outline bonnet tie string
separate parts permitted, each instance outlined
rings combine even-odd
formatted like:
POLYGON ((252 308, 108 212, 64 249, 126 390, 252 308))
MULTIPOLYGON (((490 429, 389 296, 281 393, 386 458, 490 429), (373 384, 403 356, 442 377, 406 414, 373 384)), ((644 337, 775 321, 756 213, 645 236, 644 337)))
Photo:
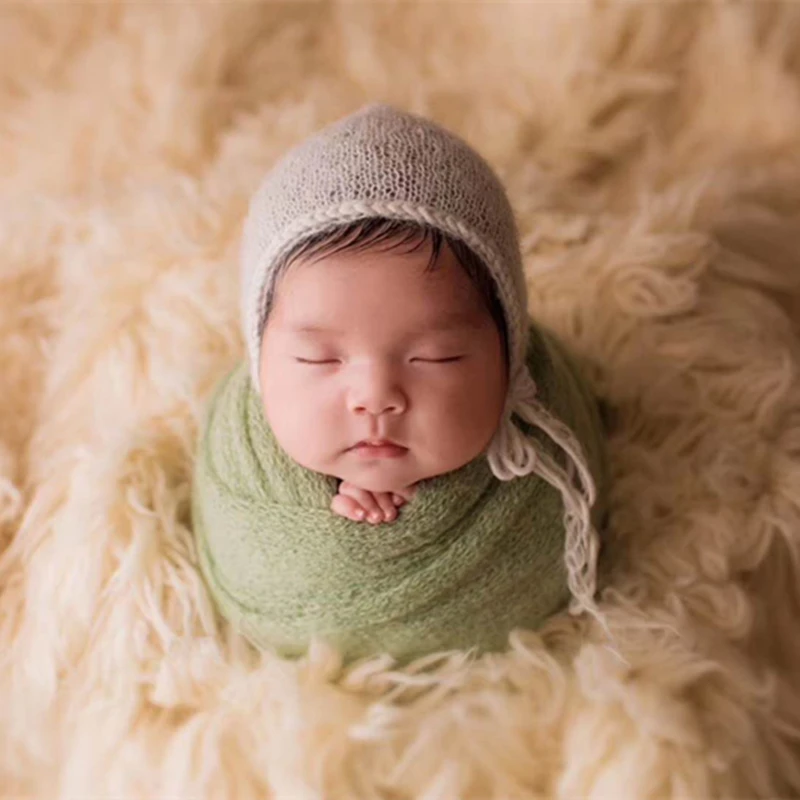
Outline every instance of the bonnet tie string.
POLYGON ((528 370, 523 365, 510 384, 503 420, 488 450, 487 457, 492 472, 499 479, 504 481, 533 473, 539 476, 561 493, 564 506, 564 521, 566 534, 565 553, 568 585, 573 596, 569 609, 572 614, 587 611, 606 627, 594 600, 596 588, 596 567, 599 548, 599 536, 592 523, 590 510, 596 499, 596 488, 582 446, 570 429, 550 414, 537 398, 537 387, 528 370), (513 412, 526 422, 542 430, 568 456, 566 469, 560 466, 552 456, 541 448, 511 420, 513 412), (579 486, 573 480, 577 472, 579 486))

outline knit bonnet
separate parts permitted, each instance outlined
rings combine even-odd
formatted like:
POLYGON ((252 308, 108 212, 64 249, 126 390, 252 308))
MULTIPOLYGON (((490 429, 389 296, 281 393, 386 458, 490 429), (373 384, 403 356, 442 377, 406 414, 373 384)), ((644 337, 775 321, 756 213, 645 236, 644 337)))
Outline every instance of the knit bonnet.
POLYGON ((516 224, 504 187, 487 162, 462 139, 426 118, 383 104, 371 104, 319 131, 290 150, 271 169, 252 199, 243 232, 241 252, 241 310, 252 382, 258 391, 262 335, 279 265, 296 246, 312 236, 359 220, 379 217, 427 224, 466 244, 484 262, 495 283, 506 321, 509 363, 509 388, 501 421, 486 453, 492 473, 502 481, 535 473, 560 491, 564 504, 565 558, 574 614, 584 610, 598 616, 594 598, 599 540, 590 515, 597 491, 583 449, 572 431, 538 402, 536 384, 526 365, 527 330, 531 323, 516 224), (564 453, 561 459, 553 458, 512 420, 512 414, 545 432, 564 453))

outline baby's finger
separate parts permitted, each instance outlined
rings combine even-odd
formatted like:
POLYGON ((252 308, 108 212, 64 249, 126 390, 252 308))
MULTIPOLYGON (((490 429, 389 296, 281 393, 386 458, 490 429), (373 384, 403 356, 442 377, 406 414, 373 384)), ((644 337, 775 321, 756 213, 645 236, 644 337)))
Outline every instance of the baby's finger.
POLYGON ((364 510, 353 498, 340 493, 335 495, 331 503, 331 509, 333 512, 357 522, 364 521, 366 515, 364 510))
POLYGON ((387 521, 393 521, 397 515, 397 510, 392 498, 392 493, 388 492, 378 492, 374 494, 375 498, 383 512, 384 519, 387 521))
POLYGON ((383 513, 373 494, 368 491, 343 482, 339 489, 339 493, 351 498, 365 511, 365 519, 371 522, 379 522, 383 520, 383 513))
POLYGON ((417 490, 416 486, 412 486, 397 490, 394 494, 399 497, 405 502, 412 500, 416 494, 417 490))

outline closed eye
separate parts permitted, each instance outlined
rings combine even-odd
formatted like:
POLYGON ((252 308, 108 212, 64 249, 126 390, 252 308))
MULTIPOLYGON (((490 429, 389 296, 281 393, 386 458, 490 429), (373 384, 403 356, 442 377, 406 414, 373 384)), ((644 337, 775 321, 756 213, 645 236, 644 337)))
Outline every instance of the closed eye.
MULTIPOLYGON (((462 355, 456 357, 452 357, 441 359, 427 359, 417 358, 411 359, 412 362, 419 361, 426 363, 451 363, 459 361, 463 359, 462 355)), ((308 364, 319 365, 334 364, 339 362, 336 360, 326 360, 318 361, 299 358, 294 359, 299 363, 308 364)))

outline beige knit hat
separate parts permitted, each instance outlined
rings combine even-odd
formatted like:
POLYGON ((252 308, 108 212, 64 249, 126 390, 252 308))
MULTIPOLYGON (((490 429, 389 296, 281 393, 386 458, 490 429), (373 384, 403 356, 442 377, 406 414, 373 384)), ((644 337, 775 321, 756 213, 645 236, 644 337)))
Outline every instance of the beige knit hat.
POLYGON ((507 323, 510 383, 503 418, 486 454, 491 468, 500 481, 535 472, 561 492, 565 508, 566 560, 574 613, 584 609, 598 615, 594 599, 599 540, 589 515, 597 493, 582 447, 570 429, 552 416, 538 401, 536 386, 524 363, 528 328, 527 294, 514 215, 502 184, 487 162, 462 139, 427 119, 381 104, 371 104, 321 130, 292 149, 273 167, 252 199, 242 241, 242 316, 253 383, 258 388, 261 342, 277 266, 294 247, 315 234, 361 219, 379 217, 426 223, 465 243, 483 260, 495 281, 507 323), (512 413, 542 430, 566 453, 566 470, 510 420, 512 413))

